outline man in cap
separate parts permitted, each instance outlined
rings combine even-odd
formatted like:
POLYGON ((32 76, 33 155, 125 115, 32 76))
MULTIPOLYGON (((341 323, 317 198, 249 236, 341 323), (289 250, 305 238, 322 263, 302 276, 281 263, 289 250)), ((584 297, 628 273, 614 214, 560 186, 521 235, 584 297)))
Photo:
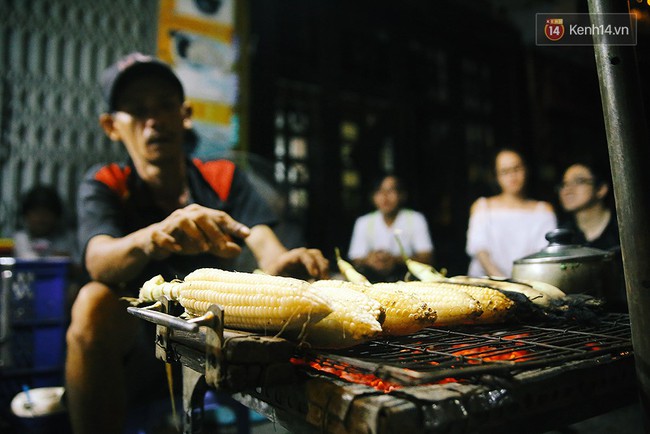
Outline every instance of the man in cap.
POLYGON ((166 279, 180 278, 200 267, 228 268, 230 259, 240 254, 242 242, 253 252, 260 268, 267 273, 319 278, 327 277, 328 263, 319 250, 302 248, 287 251, 270 228, 277 220, 266 203, 254 190, 244 174, 230 160, 204 161, 190 160, 184 153, 184 140, 191 125, 191 107, 185 99, 182 84, 169 66, 156 58, 133 52, 108 68, 101 77, 102 91, 109 110, 100 116, 100 125, 111 140, 123 142, 130 157, 128 163, 99 165, 90 169, 80 187, 78 202, 79 233, 84 265, 92 280, 81 289, 72 309, 71 324, 67 332, 66 395, 72 426, 76 433, 117 433, 124 429, 127 411, 137 404, 138 388, 146 390, 151 386, 145 379, 152 368, 157 371, 152 384, 164 389, 163 363, 153 358, 153 334, 141 337, 144 322, 128 315, 122 296, 135 296, 143 282, 160 273, 166 279))

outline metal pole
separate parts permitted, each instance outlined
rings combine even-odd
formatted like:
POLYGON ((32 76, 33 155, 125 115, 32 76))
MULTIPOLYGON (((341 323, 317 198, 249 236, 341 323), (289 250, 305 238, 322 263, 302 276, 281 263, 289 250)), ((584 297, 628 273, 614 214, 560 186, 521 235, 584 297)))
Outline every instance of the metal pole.
MULTIPOLYGON (((650 231, 648 227, 650 220, 650 147, 634 46, 605 45, 607 35, 594 36, 594 48, 604 116, 619 228, 627 297, 632 329, 632 336, 640 398, 646 432, 650 427, 650 231)), ((602 24, 602 16, 592 14, 617 13, 629 13, 629 6, 624 0, 587 0, 592 24, 602 24)))
POLYGON ((12 291, 13 273, 16 259, 8 257, 2 257, 0 260, 0 348, 0 370, 8 368, 12 366, 11 337, 11 313, 12 291))

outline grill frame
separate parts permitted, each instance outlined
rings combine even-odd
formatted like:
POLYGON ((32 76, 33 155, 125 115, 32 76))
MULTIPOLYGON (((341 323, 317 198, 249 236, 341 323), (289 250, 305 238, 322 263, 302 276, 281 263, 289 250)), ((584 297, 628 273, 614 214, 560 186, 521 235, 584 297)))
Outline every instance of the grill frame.
MULTIPOLYGON (((327 354, 364 370, 363 374, 371 374, 386 380, 400 380, 405 386, 385 393, 363 384, 355 384, 319 371, 308 371, 297 385, 260 388, 235 397, 248 406, 254 408, 291 430, 303 433, 315 432, 393 434, 406 432, 419 433, 490 433, 515 432, 523 427, 530 433, 543 432, 589 418, 632 403, 637 399, 637 388, 630 333, 629 316, 624 314, 610 314, 598 325, 569 324, 564 327, 536 325, 431 329, 425 332, 437 335, 468 335, 479 340, 485 337, 481 333, 491 330, 500 333, 519 333, 521 328, 551 334, 551 341, 571 335, 578 347, 599 337, 604 345, 598 350, 576 350, 571 357, 553 357, 518 363, 489 362, 457 368, 431 369, 433 375, 418 373, 396 377, 396 369, 339 355, 358 352, 358 348, 327 354), (461 383, 437 384, 415 384, 438 379, 449 374, 464 378, 461 383)), ((385 341, 392 344, 405 338, 396 338, 385 341)), ((417 333, 406 340, 419 340, 417 333)), ((376 341, 365 346, 377 346, 376 341)), ((526 342, 537 345, 541 342, 526 342)))
MULTIPOLYGON (((164 361, 183 364, 184 433, 199 433, 201 416, 195 417, 193 409, 202 408, 202 392, 207 387, 221 388, 242 403, 293 431, 304 433, 318 432, 344 434, 400 434, 409 430, 413 433, 488 433, 525 428, 531 432, 541 432, 591 417, 633 402, 637 394, 628 314, 615 314, 616 333, 604 334, 583 324, 569 323, 552 327, 548 324, 473 326, 432 329, 425 332, 452 336, 467 335, 484 345, 486 332, 506 334, 520 333, 519 326, 563 336, 580 336, 581 344, 602 338, 601 349, 575 351, 570 359, 554 357, 518 363, 484 361, 459 367, 436 368, 426 372, 409 371, 382 363, 370 362, 340 353, 358 352, 362 345, 349 350, 327 353, 302 350, 292 353, 343 358, 381 378, 400 379, 401 387, 386 393, 364 384, 356 384, 331 375, 289 364, 287 350, 296 346, 282 339, 251 335, 235 336, 222 329, 222 320, 214 321, 215 314, 192 321, 201 325, 197 334, 175 329, 178 318, 167 314, 170 306, 163 302, 164 310, 146 319, 157 323, 157 356, 164 361), (272 370, 270 375, 256 375, 271 381, 235 383, 221 380, 240 377, 243 368, 269 367, 269 362, 276 362, 282 372, 291 367, 290 376, 282 377, 272 370), (248 350, 234 360, 229 357, 255 340, 254 350, 263 342, 270 350, 257 355, 253 365, 240 366, 241 361, 250 362, 248 350), (459 382, 444 384, 422 384, 449 373, 463 379, 459 382), (240 337, 246 345, 235 345, 240 337)), ((418 339, 420 334, 381 341, 418 339)), ((556 347, 558 343, 536 342, 543 348, 556 347)))
POLYGON ((232 395, 235 399, 260 412, 293 432, 310 433, 350 433, 396 434, 405 432, 418 433, 492 433, 515 432, 523 427, 530 433, 543 432, 589 418, 635 402, 637 393, 633 357, 618 359, 576 361, 557 367, 528 370, 514 375, 510 378, 488 375, 479 377, 479 383, 412 386, 387 393, 359 384, 355 384, 321 374, 308 374, 296 383, 290 385, 265 387, 232 395))

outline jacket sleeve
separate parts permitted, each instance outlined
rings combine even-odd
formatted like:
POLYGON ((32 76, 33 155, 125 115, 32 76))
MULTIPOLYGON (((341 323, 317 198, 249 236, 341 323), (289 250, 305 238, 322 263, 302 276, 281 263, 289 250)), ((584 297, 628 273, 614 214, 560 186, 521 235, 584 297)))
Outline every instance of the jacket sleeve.
POLYGON ((245 172, 237 168, 234 173, 228 204, 225 210, 236 220, 250 227, 258 225, 267 225, 273 227, 278 223, 279 217, 269 203, 273 198, 264 196, 258 192, 248 176, 245 172))
POLYGON ((93 167, 86 174, 80 185, 77 201, 78 231, 78 250, 83 259, 86 246, 90 239, 97 235, 104 234, 116 237, 120 237, 125 235, 123 227, 120 223, 122 218, 120 211, 121 207, 119 203, 120 199, 109 187, 95 178, 99 167, 93 167))

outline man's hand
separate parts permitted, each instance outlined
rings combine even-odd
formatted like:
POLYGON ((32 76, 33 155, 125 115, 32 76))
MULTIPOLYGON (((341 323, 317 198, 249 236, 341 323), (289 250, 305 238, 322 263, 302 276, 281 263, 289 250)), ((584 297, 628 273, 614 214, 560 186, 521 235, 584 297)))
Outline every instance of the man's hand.
POLYGON ((232 218, 225 212, 204 207, 197 204, 193 204, 175 211, 162 221, 154 226, 151 235, 151 248, 150 255, 156 259, 161 259, 173 253, 191 255, 208 252, 218 257, 231 258, 241 253, 240 246, 233 242, 231 236, 243 239, 250 235, 250 229, 232 218))
POLYGON ((318 249, 296 248, 285 252, 278 257, 270 271, 271 274, 290 276, 306 279, 325 279, 329 277, 329 262, 318 249))
POLYGON ((381 250, 377 250, 369 253, 365 260, 365 264, 378 272, 390 272, 397 265, 396 258, 386 251, 381 250))

